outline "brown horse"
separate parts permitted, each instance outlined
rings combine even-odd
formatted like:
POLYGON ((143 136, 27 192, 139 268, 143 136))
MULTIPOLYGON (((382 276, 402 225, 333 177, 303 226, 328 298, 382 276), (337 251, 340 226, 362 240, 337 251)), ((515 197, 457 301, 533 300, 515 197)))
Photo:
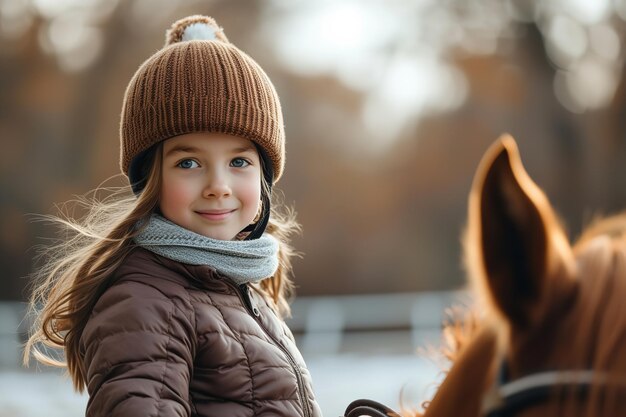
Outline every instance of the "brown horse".
POLYGON ((570 245, 549 201, 523 168, 515 141, 505 135, 489 149, 478 168, 469 199, 468 229, 465 238, 465 254, 471 280, 479 297, 483 315, 470 341, 464 345, 425 413, 425 417, 492 416, 611 416, 626 415, 626 216, 622 215, 604 219, 587 228, 574 246, 570 245))
MULTIPOLYGON (((423 415, 427 417, 530 416, 626 416, 626 215, 605 218, 587 228, 574 246, 570 245, 549 201, 523 168, 515 142, 510 136, 503 136, 485 154, 476 174, 469 199, 469 214, 464 250, 471 281, 478 298, 477 321, 471 321, 469 340, 461 343, 450 369, 423 415)), ((386 409, 369 415, 398 415, 386 409)))

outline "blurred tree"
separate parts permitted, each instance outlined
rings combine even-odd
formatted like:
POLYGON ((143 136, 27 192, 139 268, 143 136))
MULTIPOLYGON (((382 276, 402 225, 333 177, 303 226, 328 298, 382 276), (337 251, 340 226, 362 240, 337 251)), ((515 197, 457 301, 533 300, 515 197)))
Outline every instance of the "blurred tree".
MULTIPOLYGON (((487 145, 505 130, 517 136, 528 170, 548 192, 574 236, 593 213, 621 210, 626 202, 624 119, 626 97, 623 72, 626 1, 584 0, 356 1, 329 2, 216 0, 209 1, 99 0, 0 0, 0 190, 0 267, 6 277, 0 285, 0 298, 23 299, 24 278, 32 267, 33 245, 54 232, 41 224, 29 222, 24 213, 51 213, 54 205, 86 192, 118 172, 118 120, 124 88, 140 63, 163 44, 164 30, 176 18, 196 13, 213 15, 226 30, 228 38, 260 63, 274 81, 281 96, 287 128, 287 172, 280 184, 288 203, 294 202, 305 231, 295 244, 306 256, 295 265, 300 294, 362 293, 454 288, 462 282, 459 237, 464 223, 466 199, 474 169, 487 145)), ((122 177, 111 182, 122 185, 122 177)))

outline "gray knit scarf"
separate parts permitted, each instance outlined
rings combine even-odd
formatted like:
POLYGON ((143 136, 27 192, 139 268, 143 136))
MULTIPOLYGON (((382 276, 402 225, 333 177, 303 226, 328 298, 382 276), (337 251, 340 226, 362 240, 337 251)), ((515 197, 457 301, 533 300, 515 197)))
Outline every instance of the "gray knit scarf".
POLYGON ((207 265, 229 278, 239 285, 250 282, 257 282, 274 274, 278 267, 278 241, 267 233, 262 235, 259 239, 249 240, 219 240, 206 237, 188 230, 172 222, 157 214, 153 214, 143 229, 134 239, 139 246, 159 255, 185 264, 196 265, 207 265))

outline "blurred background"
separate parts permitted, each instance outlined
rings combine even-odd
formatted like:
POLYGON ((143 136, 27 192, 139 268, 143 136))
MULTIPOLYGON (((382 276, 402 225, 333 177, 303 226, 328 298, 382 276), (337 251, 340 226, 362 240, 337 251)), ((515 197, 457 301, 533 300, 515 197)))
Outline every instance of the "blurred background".
POLYGON ((398 406, 400 397, 413 406, 430 395, 441 368, 415 349, 438 345, 443 308, 463 298, 464 277, 459 239, 465 220, 466 201, 475 168, 486 148, 504 131, 517 138, 527 170, 550 197, 573 239, 594 216, 616 212, 626 207, 626 76, 622 67, 626 53, 626 0, 201 0, 0 0, 0 335, 0 415, 82 415, 86 398, 72 393, 69 381, 46 369, 24 371, 18 366, 19 345, 24 339, 23 309, 36 245, 45 244, 55 231, 31 220, 30 214, 55 214, 55 206, 101 185, 123 185, 118 166, 119 117, 124 89, 137 67, 164 44, 164 31, 174 20, 193 13, 214 16, 232 42, 250 55, 267 71, 281 98, 287 131, 287 166, 279 187, 286 203, 295 207, 304 232, 294 243, 304 256, 295 263, 297 293, 292 324, 312 372, 324 414, 337 416, 351 400, 366 396, 398 406))

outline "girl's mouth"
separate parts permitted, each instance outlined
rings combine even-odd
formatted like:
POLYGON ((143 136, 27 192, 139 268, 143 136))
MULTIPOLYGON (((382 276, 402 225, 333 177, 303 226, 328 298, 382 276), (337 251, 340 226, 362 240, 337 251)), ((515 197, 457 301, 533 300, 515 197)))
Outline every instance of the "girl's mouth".
POLYGON ((230 216, 236 209, 229 209, 227 210, 213 210, 201 211, 195 212, 205 219, 215 221, 223 220, 230 216))

